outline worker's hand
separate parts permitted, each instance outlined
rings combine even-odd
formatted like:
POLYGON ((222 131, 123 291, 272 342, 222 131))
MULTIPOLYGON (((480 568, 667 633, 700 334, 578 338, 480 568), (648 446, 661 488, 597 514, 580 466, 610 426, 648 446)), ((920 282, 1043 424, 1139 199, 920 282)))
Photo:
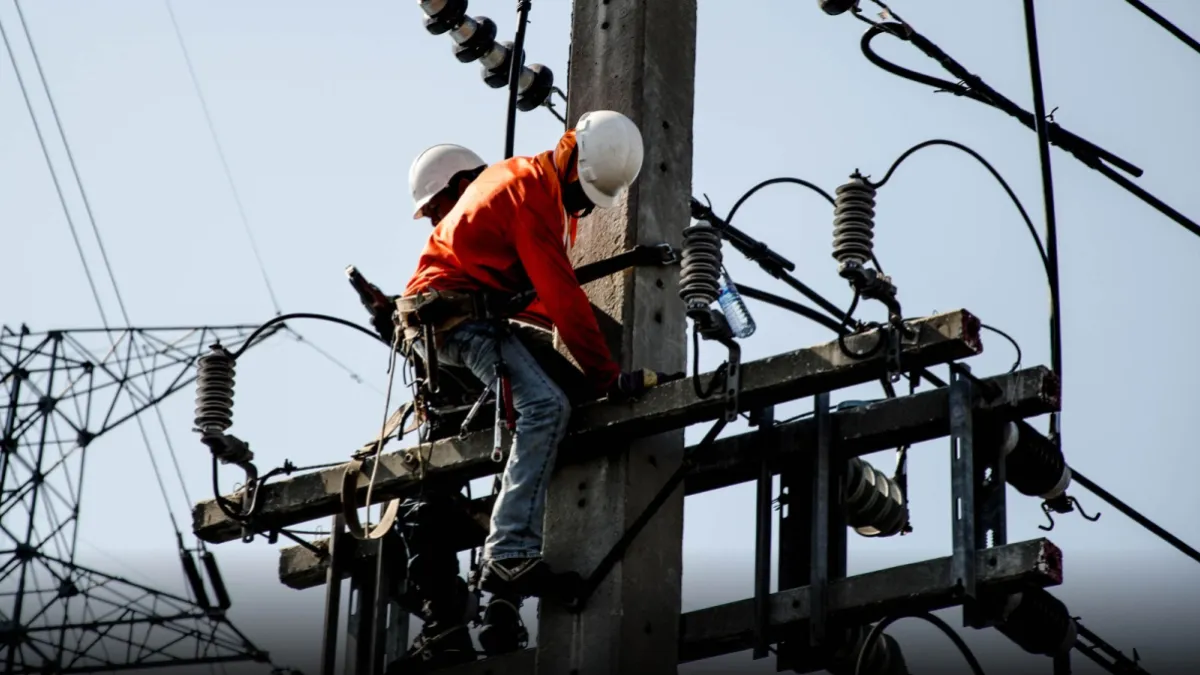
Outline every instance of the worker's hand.
POLYGON ((372 325, 381 338, 386 342, 390 344, 393 342, 395 333, 395 324, 393 319, 393 315, 395 308, 394 304, 390 303, 385 305, 377 305, 372 308, 372 325))
POLYGON ((668 374, 646 369, 641 369, 634 371, 621 373, 609 394, 610 398, 623 399, 630 399, 637 398, 650 388, 674 380, 681 379, 682 374, 668 374))

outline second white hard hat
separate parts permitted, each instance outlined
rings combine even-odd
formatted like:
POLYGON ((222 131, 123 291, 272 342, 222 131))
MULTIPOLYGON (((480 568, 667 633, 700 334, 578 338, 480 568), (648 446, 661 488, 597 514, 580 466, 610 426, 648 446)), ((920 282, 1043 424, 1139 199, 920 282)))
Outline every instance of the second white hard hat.
POLYGON ((618 112, 606 110, 585 113, 576 125, 576 140, 578 151, 578 172, 581 186, 585 194, 598 208, 612 207, 639 175, 644 155, 643 139, 637 126, 626 116, 618 112))
POLYGON ((486 166, 486 162, 474 152, 462 146, 451 144, 439 144, 427 149, 416 158, 410 168, 409 177, 409 184, 414 202, 414 220, 422 218, 425 207, 434 196, 448 186, 453 176, 459 172, 472 170, 486 166))

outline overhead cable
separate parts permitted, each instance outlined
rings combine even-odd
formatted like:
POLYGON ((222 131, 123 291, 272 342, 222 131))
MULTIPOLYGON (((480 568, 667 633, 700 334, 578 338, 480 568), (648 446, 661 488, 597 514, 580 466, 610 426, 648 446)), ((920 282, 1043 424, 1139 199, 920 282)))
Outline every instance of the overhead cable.
POLYGON ((1196 52, 1200 54, 1200 42, 1195 39, 1174 24, 1139 0, 1126 0, 1127 3, 1159 25, 1196 52))
MULTIPOLYGON (((860 41, 861 51, 868 60, 878 67, 897 76, 935 88, 938 92, 946 92, 974 100, 1007 113, 1029 128, 1037 130, 1035 114, 1025 110, 1001 94, 946 53, 926 37, 918 32, 891 11, 890 15, 897 21, 878 22, 868 19, 856 12, 853 16, 871 25, 860 41), (871 45, 873 39, 885 33, 900 40, 911 43, 957 78, 958 82, 933 77, 898 65, 884 59, 875 52, 871 45)), ((1089 167, 1095 170, 1194 234, 1200 236, 1200 225, 1116 171, 1113 167, 1135 177, 1142 177, 1143 170, 1118 156, 1068 131, 1050 119, 1046 125, 1050 143, 1064 150, 1089 167)))
POLYGON ((228 182, 234 202, 270 299, 277 315, 282 313, 281 307, 268 275, 265 264, 250 226, 242 200, 217 132, 205 97, 174 11, 171 0, 164 0, 180 48, 220 162, 228 182))
MULTIPOLYGON (((265 263, 252 229, 239 191, 214 123, 203 89, 172 5, 171 0, 164 0, 170 20, 203 115, 226 179, 241 222, 273 307, 277 316, 282 315, 282 309, 266 268, 265 263)), ((359 373, 353 370, 298 332, 289 327, 288 330, 298 342, 302 342, 331 363, 348 373, 355 382, 379 391, 379 388, 366 382, 359 373)))
MULTIPOLYGON (((802 292, 830 314, 833 320, 826 320, 814 310, 794 301, 751 287, 737 284, 738 291, 747 297, 791 311, 822 325, 837 333, 843 330, 840 322, 846 318, 845 313, 815 291, 800 283, 807 292, 802 292)), ((1071 472, 1075 481, 1110 505, 1123 513, 1170 545, 1200 563, 1200 552, 1093 482, 1083 477, 1071 466, 1071 472)), ((944 145, 965 151, 984 165, 1003 188, 1019 211, 1038 247, 1041 260, 1046 264, 1047 256, 1037 232, 1027 211, 1015 193, 994 167, 975 151, 964 145, 951 141, 936 139, 915 146, 906 151, 894 162, 877 186, 887 182, 901 163, 921 148, 936 145, 944 145)), ((935 387, 947 387, 946 381, 926 369, 918 374, 935 387)), ((767 184, 775 184, 769 181, 765 181, 752 188, 756 191, 767 184)), ((738 205, 744 204, 745 199, 739 199, 738 205)), ((1013 341, 1019 355, 1020 347, 1013 341)))
POLYGON ((30 52, 45 93, 75 181, 79 190, 82 202, 96 240, 105 267, 109 276, 120 311, 127 325, 132 325, 121 293, 97 224, 86 189, 82 180, 60 116, 37 50, 19 0, 14 0, 14 5, 25 36, 30 48, 30 52))
POLYGON ((110 325, 84 250, 52 160, 47 145, 18 65, 9 38, 0 19, 0 37, 3 41, 15 74, 18 85, 31 118, 37 138, 51 175, 58 199, 61 205, 77 251, 81 260, 85 275, 104 326, 107 330, 110 325))
MULTIPOLYGON (((1051 347, 1050 359, 1052 371, 1062 383, 1061 314, 1056 214, 1047 116, 1045 105, 1033 0, 1024 0, 1025 27, 1031 84, 1035 110, 1034 119, 1037 136, 1045 216, 1045 236, 1047 272, 1051 296, 1049 328, 1051 347)), ((1050 419, 1050 433, 1056 437, 1059 431, 1060 413, 1055 412, 1050 419)))
MULTIPOLYGON (((128 327, 133 325, 123 298, 83 181, 74 158, 74 154, 56 105, 33 38, 19 0, 13 0, 22 29, 30 48, 31 55, 44 91, 85 210, 86 215, 97 242, 122 317, 128 327)), ((162 496, 177 540, 181 540, 181 532, 169 497, 164 478, 142 420, 140 416, 135 419, 162 496)), ((171 459, 184 496, 190 502, 177 454, 166 432, 166 426, 160 409, 154 405, 154 410, 164 434, 171 459)), ((152 380, 150 373, 145 367, 145 357, 140 351, 134 354, 143 368, 143 375, 149 384, 152 380)), ((132 361, 128 359, 124 361, 127 370, 132 361)), ((113 347, 115 350, 117 337, 113 337, 113 347)), ((130 351, 135 351, 131 340, 130 351)), ((68 209, 64 200, 64 211, 68 209)), ((52 175, 56 173, 51 166, 52 175)))

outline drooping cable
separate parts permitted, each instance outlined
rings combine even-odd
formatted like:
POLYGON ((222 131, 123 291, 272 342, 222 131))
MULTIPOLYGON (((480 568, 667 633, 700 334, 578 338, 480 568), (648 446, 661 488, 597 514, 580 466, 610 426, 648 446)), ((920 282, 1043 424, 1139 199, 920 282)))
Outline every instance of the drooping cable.
POLYGON ((1015 192, 995 167, 978 152, 963 144, 953 141, 942 139, 931 139, 917 144, 903 152, 891 165, 881 180, 871 184, 877 189, 883 187, 891 178, 900 165, 916 152, 928 147, 941 145, 958 149, 970 155, 986 168, 1004 190, 1019 212, 1038 250, 1040 259, 1044 267, 1048 264, 1046 252, 1041 239, 1031 218, 1015 192))
MULTIPOLYGON (((403 331, 397 330, 393 334, 392 348, 389 356, 388 373, 388 384, 385 398, 383 420, 372 458, 372 468, 367 487, 364 505, 366 512, 367 518, 363 525, 364 531, 371 531, 370 516, 371 499, 376 480, 382 449, 386 441, 387 425, 390 414, 390 407, 395 376, 397 356, 403 335, 403 331)), ((403 435, 404 420, 401 421, 399 433, 403 435)), ((386 511, 381 510, 381 522, 385 517, 386 511)))
POLYGON ((257 337, 272 327, 292 319, 308 319, 329 322, 350 328, 369 337, 374 341, 379 342, 383 341, 378 335, 355 323, 338 317, 320 313, 296 312, 276 316, 264 323, 254 330, 241 346, 230 355, 235 359, 239 358, 250 346, 254 344, 257 337))
MULTIPOLYGON (((806 295, 837 320, 827 319, 814 310, 788 299, 738 283, 737 288, 745 297, 768 303, 807 318, 836 332, 843 329, 839 321, 845 318, 841 310, 815 291, 807 288, 806 295)), ((1085 488, 1184 554, 1200 562, 1200 552, 1189 546, 1177 537, 1080 474, 1071 466, 1072 478, 1085 488)), ((1046 254, 1031 218, 1015 193, 994 167, 973 150, 952 141, 935 140, 923 143, 908 150, 897 159, 877 187, 887 181, 902 162, 919 149, 933 145, 945 145, 966 151, 982 163, 1003 187, 1022 216, 1038 248, 1041 261, 1046 265, 1046 254)), ((885 61, 869 50, 869 42, 873 35, 869 32, 863 39, 863 50, 873 62, 886 70, 904 72, 901 76, 986 103, 992 104, 980 95, 952 82, 941 80, 905 69, 885 61)), ((1140 170, 1058 127, 1059 132, 1072 138, 1080 145, 1094 148, 1097 153, 1103 154, 1106 161, 1132 169, 1131 173, 1140 174, 1140 170)), ((920 378, 937 387, 947 387, 947 382, 926 368, 917 373, 920 378)), ((1020 362, 1021 351, 1018 343, 1005 333, 989 326, 989 329, 1012 341, 1020 362)), ((1111 168, 1103 165, 1102 169, 1112 172, 1111 168)), ((884 32, 881 28, 874 36, 884 32)))
POLYGON ((853 673, 857 675, 861 675, 865 657, 869 653, 869 649, 880 637, 888 626, 903 618, 914 618, 923 620, 933 625, 946 635, 953 643, 963 656, 974 675, 984 675, 983 668, 965 641, 943 620, 929 613, 918 613, 892 616, 885 619, 876 624, 861 644, 853 673))
MULTIPOLYGON (((1013 189, 994 166, 975 150, 961 143, 943 139, 933 139, 916 144, 904 152, 893 162, 881 180, 872 184, 877 189, 884 186, 893 176, 898 168, 910 157, 922 149, 935 146, 945 146, 959 150, 971 156, 985 168, 1003 189, 1018 211, 1037 249, 1050 288, 1051 308, 1051 317, 1059 317, 1060 296, 1056 265, 1052 261, 1027 210, 1013 189)), ((1052 318, 1052 330, 1050 336, 1050 346, 1052 362, 1061 361, 1061 333, 1053 329, 1054 323, 1052 318)), ((982 327, 1000 335, 1012 343, 1017 351, 1017 361, 1011 373, 1015 371, 1022 359, 1021 348, 1011 336, 991 326, 982 327)))
POLYGON ((727 223, 732 223, 733 217, 745 202, 759 191, 769 186, 779 184, 795 184, 809 189, 823 197, 830 205, 834 205, 834 199, 829 193, 813 183, 802 179, 791 177, 777 177, 762 181, 751 188, 738 199, 730 210, 725 219, 727 223))
MULTIPOLYGON (((1189 546, 1177 537, 1080 474, 1072 466, 1071 471, 1075 481, 1104 501, 1128 516, 1143 527, 1189 557, 1200 562, 1200 552, 1189 546)), ((816 311, 794 301, 751 287, 737 284, 738 291, 746 297, 770 304, 795 313, 822 325, 840 335, 847 331, 847 327, 836 319, 826 318, 816 311)), ((926 142, 908 150, 896 161, 877 185, 881 185, 891 177, 902 161, 921 148, 936 145, 945 145, 966 151, 982 163, 1004 188, 1021 214, 1041 252, 1040 240, 1027 212, 1017 196, 994 168, 976 152, 958 143, 938 140, 926 142)), ((1019 366, 1022 355, 1019 343, 1008 334, 991 326, 980 326, 1000 335, 1012 343, 1017 353, 1017 360, 1009 372, 1014 372, 1019 366)), ((927 369, 920 369, 917 374, 935 387, 947 387, 947 382, 927 369)), ((846 313, 838 311, 841 320, 846 320, 846 313)), ((818 295, 825 304, 831 304, 828 300, 818 295)), ((885 387, 889 397, 896 395, 885 387)))

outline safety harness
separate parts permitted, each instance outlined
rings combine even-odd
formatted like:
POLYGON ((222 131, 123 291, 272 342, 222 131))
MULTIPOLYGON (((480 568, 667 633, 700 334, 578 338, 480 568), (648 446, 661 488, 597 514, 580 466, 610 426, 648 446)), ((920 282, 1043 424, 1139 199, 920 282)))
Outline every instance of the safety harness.
MULTIPOLYGON (((509 374, 500 346, 509 329, 508 320, 524 311, 538 297, 534 289, 527 289, 511 295, 490 291, 428 291, 411 296, 394 298, 397 326, 392 339, 393 354, 399 352, 415 366, 419 364, 424 376, 418 381, 415 398, 389 417, 379 437, 355 453, 343 472, 341 499, 347 530, 358 540, 380 539, 393 527, 399 508, 399 500, 390 500, 378 522, 368 530, 363 527, 357 513, 357 487, 365 461, 374 454, 376 464, 382 444, 397 432, 406 433, 405 423, 413 417, 413 428, 419 427, 438 406, 442 375, 436 354, 447 334, 466 322, 483 321, 492 324, 496 337, 497 359, 492 381, 485 386, 461 423, 458 436, 464 437, 494 389, 496 393, 492 461, 503 462, 503 430, 514 431, 517 417, 509 374)), ((679 253, 668 244, 636 246, 618 255, 575 268, 576 279, 582 285, 634 267, 663 266, 678 263, 679 253)), ((359 286, 369 286, 365 279, 351 277, 366 306, 369 299, 359 286)))

